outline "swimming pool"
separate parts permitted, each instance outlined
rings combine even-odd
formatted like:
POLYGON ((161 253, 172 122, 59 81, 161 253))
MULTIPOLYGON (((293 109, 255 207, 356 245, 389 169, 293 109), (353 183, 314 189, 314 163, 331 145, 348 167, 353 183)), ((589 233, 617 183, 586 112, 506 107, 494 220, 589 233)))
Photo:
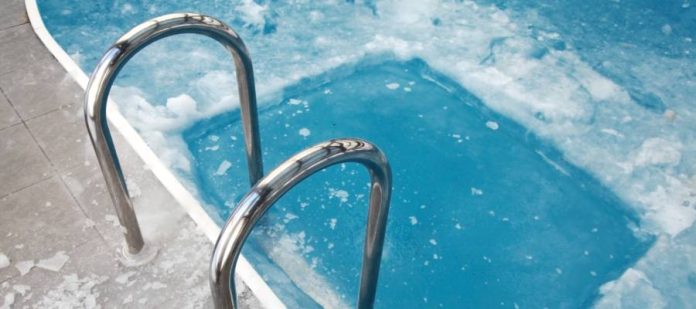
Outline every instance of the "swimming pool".
MULTIPOLYGON (((694 92, 690 38, 693 28, 689 7, 665 13, 644 3, 636 8, 603 3, 596 6, 615 13, 614 19, 652 14, 664 17, 657 31, 663 35, 655 44, 609 53, 626 31, 592 37, 607 26, 595 21, 586 33, 561 23, 567 15, 546 11, 548 3, 506 2, 493 7, 481 2, 430 3, 421 8, 382 2, 292 5, 245 2, 235 5, 214 2, 173 7, 152 1, 135 4, 94 5, 67 8, 58 3, 40 3, 43 16, 54 37, 88 71, 108 44, 130 26, 168 11, 193 10, 225 18, 243 34, 255 62, 263 107, 260 116, 265 165, 271 168, 293 153, 320 140, 341 136, 361 136, 383 147, 393 164, 395 187, 377 303, 381 307, 414 304, 433 306, 585 307, 595 303, 612 305, 634 292, 674 306, 688 304, 694 274, 689 234, 693 234, 692 149, 687 146, 694 133, 688 96, 694 92), (650 62, 681 70, 660 73, 651 80, 640 66, 650 62), (665 269, 673 271, 683 285, 671 286, 659 276, 665 269), (667 87, 660 82, 668 76, 683 82, 681 87, 667 87), (678 257, 657 265, 660 254, 678 257), (650 293, 641 290, 647 281, 650 293)), ((246 189, 239 122, 233 122, 235 95, 219 86, 234 84, 224 52, 197 38, 188 37, 155 43, 122 72, 121 88, 114 91, 121 110, 149 144, 201 200, 219 224, 246 189), (166 63, 177 63, 176 77, 166 63), (143 88, 144 75, 153 87, 143 88)), ((352 231, 362 230, 367 176, 351 165, 324 172, 285 196, 247 247, 245 254, 289 307, 351 305, 355 294, 362 237, 352 231)), ((626 28, 641 39, 655 35, 634 25, 626 28)), ((565 14, 578 8, 570 5, 565 14)))

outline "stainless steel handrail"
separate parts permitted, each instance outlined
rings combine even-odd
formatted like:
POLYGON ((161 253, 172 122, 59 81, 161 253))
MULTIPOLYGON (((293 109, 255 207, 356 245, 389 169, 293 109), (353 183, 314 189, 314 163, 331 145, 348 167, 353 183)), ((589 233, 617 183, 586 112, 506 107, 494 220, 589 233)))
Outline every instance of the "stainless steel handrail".
POLYGON ((201 34, 212 38, 219 42, 231 53, 235 63, 243 127, 250 184, 253 185, 263 177, 263 171, 257 113, 257 106, 252 64, 249 54, 243 42, 237 33, 218 19, 203 15, 188 13, 181 13, 162 16, 138 25, 115 42, 102 57, 90 78, 86 91, 85 104, 85 118, 90 137, 121 225, 125 228, 124 234, 126 239, 128 254, 135 255, 143 249, 144 242, 127 188, 107 122, 106 109, 109 92, 118 73, 131 57, 144 47, 160 39, 182 33, 190 33, 201 34))
POLYGON ((357 162, 367 167, 371 176, 371 189, 369 201, 368 219, 359 289, 358 308, 371 308, 374 303, 391 193, 391 169, 385 156, 374 144, 358 139, 335 139, 311 147, 295 155, 283 163, 258 182, 239 203, 223 228, 214 248, 210 269, 210 284, 216 308, 237 308, 235 284, 233 278, 237 261, 244 243, 259 219, 276 201, 297 184, 318 171, 327 167, 345 162, 357 162))

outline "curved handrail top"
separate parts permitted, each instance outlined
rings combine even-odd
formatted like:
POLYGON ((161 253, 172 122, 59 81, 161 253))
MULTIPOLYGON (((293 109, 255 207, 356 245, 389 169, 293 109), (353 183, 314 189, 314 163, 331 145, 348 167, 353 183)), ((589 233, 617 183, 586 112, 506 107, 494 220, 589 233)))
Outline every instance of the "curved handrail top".
POLYGON ((100 117, 99 108, 95 105, 104 104, 96 99, 101 96, 105 99, 104 92, 108 94, 115 77, 132 56, 145 47, 161 39, 171 36, 184 33, 201 34, 212 38, 220 42, 227 48, 231 48, 236 61, 249 76, 253 78, 253 71, 249 53, 244 43, 235 31, 222 22, 214 18, 204 15, 192 13, 175 13, 158 17, 145 22, 135 27, 122 36, 108 49, 100 60, 92 74, 86 90, 89 106, 85 106, 89 116, 93 118, 100 117), (101 88, 92 86, 98 81, 100 85, 108 85, 104 91, 97 91, 101 88), (95 80, 95 76, 100 76, 100 80, 95 80))
POLYGON ((255 184, 263 175, 263 169, 258 122, 256 97, 252 63, 245 45, 237 33, 222 22, 212 17, 191 13, 179 13, 161 16, 146 22, 134 28, 116 41, 101 58, 91 76, 86 89, 84 108, 85 122, 109 191, 121 224, 125 229, 124 233, 130 254, 137 254, 143 248, 144 244, 137 220, 110 132, 106 115, 108 96, 117 75, 130 58, 146 46, 163 38, 182 33, 201 34, 214 39, 223 45, 232 55, 235 65, 246 154, 250 184, 255 184))
POLYGON ((235 208, 221 232, 214 249, 210 267, 210 283, 217 308, 236 308, 236 290, 231 277, 234 273, 238 257, 245 241, 258 221, 273 204, 297 184, 317 172, 327 167, 346 162, 357 162, 367 167, 371 177, 371 189, 369 201, 368 220, 363 257, 363 270, 361 274, 359 308, 369 308, 374 301, 377 280, 391 193, 391 169, 384 153, 374 145, 362 139, 336 139, 316 145, 298 153, 277 167, 254 186, 249 193, 245 195, 235 208))

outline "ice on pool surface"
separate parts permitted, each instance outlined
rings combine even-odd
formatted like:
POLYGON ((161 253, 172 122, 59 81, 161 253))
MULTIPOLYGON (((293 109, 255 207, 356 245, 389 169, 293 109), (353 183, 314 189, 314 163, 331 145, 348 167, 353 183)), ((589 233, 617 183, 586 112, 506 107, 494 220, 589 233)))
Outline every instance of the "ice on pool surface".
MULTIPOLYGON (((657 239, 647 252, 615 281, 605 282, 592 293, 599 293, 598 306, 639 307, 643 304, 681 308, 696 302, 696 245, 693 231, 696 218, 696 103, 696 8, 688 1, 635 0, 631 1, 577 0, 376 1, 285 2, 261 1, 144 1, 100 3, 38 0, 43 19, 58 42, 85 71, 90 71, 106 47, 130 28, 149 18, 172 12, 191 11, 217 16, 241 33, 253 57, 260 103, 268 107, 265 113, 278 113, 273 119, 289 119, 275 128, 286 130, 283 135, 264 133, 265 148, 280 143, 297 143, 285 156, 327 136, 333 127, 319 127, 313 121, 330 119, 322 115, 311 121, 306 116, 319 114, 317 102, 310 94, 327 96, 327 103, 343 98, 335 89, 320 86, 347 77, 354 71, 325 74, 335 68, 369 67, 368 61, 421 59, 444 76, 378 80, 365 89, 381 89, 385 97, 417 95, 419 87, 432 82, 449 91, 464 88, 485 107, 508 118, 492 117, 475 123, 492 142, 511 129, 510 118, 533 134, 514 133, 511 141, 535 135, 546 148, 528 148, 555 173, 577 180, 578 170, 564 162, 580 167, 626 202, 606 204, 609 209, 628 208, 637 218, 632 234, 641 239, 657 239), (309 87, 303 79, 320 76, 331 78, 309 87)), ((157 42, 132 59, 120 75, 112 95, 127 118, 159 156, 196 193, 197 154, 191 152, 181 133, 195 124, 222 113, 231 121, 236 121, 237 98, 232 63, 222 48, 209 39, 184 35, 157 42)), ((201 149, 210 153, 238 151, 238 156, 215 159, 210 171, 214 173, 226 159, 231 164, 226 175, 241 178, 225 191, 241 195, 247 187, 238 169, 242 168, 241 132, 233 131, 201 149)), ((341 207, 363 201, 365 193, 331 178, 320 184, 325 190, 318 195, 339 206, 342 198, 332 196, 329 189, 349 193, 341 207)), ((447 127, 425 141, 455 147, 472 145, 477 136, 447 127)), ((284 241, 270 257, 282 256, 281 251, 315 241, 308 230, 290 229, 292 233, 270 230, 284 241)), ((457 189, 473 201, 488 202, 500 196, 482 183, 470 183, 457 189)), ((416 228, 433 223, 427 216, 434 206, 423 202, 398 222, 416 228)), ((322 267, 323 259, 309 259, 301 255, 283 266, 307 271, 322 267)), ((270 281, 285 282, 274 263, 259 255, 257 263, 270 281)), ((452 262, 446 253, 430 251, 416 262, 435 269, 439 263, 452 262)), ((449 118, 463 112, 458 105, 427 101, 449 118)), ((350 226, 350 222, 336 214, 316 222, 325 228, 331 228, 331 218, 336 218, 335 231, 350 226)), ((520 218, 490 208, 485 214, 513 226, 520 218)), ((323 278, 306 275, 303 290, 321 290, 323 278)), ((295 208, 279 221, 291 225, 306 220, 295 208)), ((399 121, 428 120, 428 113, 408 114, 405 109, 399 121)), ((309 245, 307 254, 342 245, 327 239, 325 246, 309 245)), ((586 271, 597 282, 615 278, 595 269, 586 271)), ((340 304, 354 295, 340 290, 329 301, 340 304)), ((267 169, 281 161, 281 154, 267 153, 267 169)), ((298 210, 318 208, 312 201, 297 200, 298 210)), ((471 228, 462 222, 447 222, 455 230, 465 232, 471 228)), ((519 255, 527 262, 537 262, 539 255, 531 252, 519 255)), ((433 236, 421 240, 427 247, 432 238, 444 249, 442 238, 433 236)), ((218 201, 231 208, 235 199, 225 195, 218 201)), ((369 109, 380 110, 389 105, 377 100, 369 109)), ((549 220, 543 212, 532 216, 535 221, 549 220)), ((569 270, 555 266, 554 272, 563 277, 569 270)), ((498 262, 488 252, 480 260, 498 262)), ((298 288, 288 284, 283 292, 292 293, 298 288)), ((589 230, 600 234, 607 230, 594 226, 589 230)), ((361 173, 348 165, 343 172, 361 173)), ((392 257, 402 249, 387 248, 392 257)), ((381 131, 394 123, 384 122, 381 131)), ((336 172, 336 179, 346 176, 336 172)), ((220 215, 211 207, 211 214, 220 215)))
MULTIPOLYGON (((390 160, 394 174, 394 190, 377 302, 378 307, 391 308, 414 305, 455 307, 462 304, 478 307, 492 307, 502 303, 524 307, 577 307, 594 302, 603 283, 617 278, 647 250, 652 240, 636 238, 632 230, 638 223, 623 203, 584 172, 568 164, 557 151, 509 120, 486 109, 478 99, 451 81, 433 72, 421 61, 360 65, 351 69, 341 69, 302 82, 287 90, 289 99, 267 107, 259 114, 265 164, 269 169, 309 145, 335 137, 359 136, 380 145, 390 160), (411 93, 386 87, 385 84, 413 84, 411 93), (294 132, 307 126, 314 133, 302 139, 294 132), (307 102, 306 106, 292 103, 295 97, 307 102), (460 143, 454 136, 467 138, 460 143)), ((324 306, 353 305, 357 289, 366 214, 369 176, 359 165, 347 164, 321 172, 291 191, 276 204, 252 238, 256 248, 280 265, 286 265, 286 258, 298 259, 327 285, 318 289, 303 282, 307 272, 296 269, 285 269, 290 279, 324 306), (277 247, 278 242, 293 245, 277 247)), ((236 111, 197 123, 183 134, 193 156, 194 175, 202 197, 211 205, 232 205, 246 189, 244 168, 229 169, 229 177, 216 177, 219 162, 225 158, 235 158, 234 166, 244 167, 243 144, 228 137, 240 134, 242 129, 236 111), (213 142, 220 145, 219 151, 206 151, 213 142), (210 135, 223 137, 212 142, 210 135)), ((223 206, 220 217, 225 218, 230 209, 223 206)))

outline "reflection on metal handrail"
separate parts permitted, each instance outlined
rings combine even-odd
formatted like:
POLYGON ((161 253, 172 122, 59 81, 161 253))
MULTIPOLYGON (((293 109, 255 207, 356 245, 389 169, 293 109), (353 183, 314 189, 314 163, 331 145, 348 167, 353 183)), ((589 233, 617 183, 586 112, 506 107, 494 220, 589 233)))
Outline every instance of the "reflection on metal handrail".
POLYGON ((237 261, 244 243, 259 219, 276 201, 297 184, 318 171, 327 167, 345 162, 354 162, 362 164, 369 170, 371 177, 371 186, 366 235, 362 263, 358 301, 358 308, 371 308, 374 303, 391 192, 391 171, 385 155, 375 146, 368 142, 358 139, 335 139, 312 147, 297 154, 286 161, 257 183, 239 203, 223 228, 214 248, 210 269, 210 283, 216 308, 237 308, 236 291, 233 278, 237 261))
POLYGON ((232 55, 235 63, 243 126, 250 183, 254 185, 263 175, 263 169, 258 130, 257 107, 252 63, 245 45, 237 33, 222 22, 214 18, 202 15, 189 13, 181 13, 162 16, 146 22, 134 28, 119 39, 107 51, 96 66, 87 87, 84 107, 87 128, 121 225, 125 228, 124 232, 127 245, 127 254, 134 255, 142 250, 144 243, 132 203, 129 197, 123 174, 107 123, 106 108, 109 92, 117 74, 130 58, 147 45, 166 37, 183 33, 201 34, 213 38, 224 46, 232 55))

